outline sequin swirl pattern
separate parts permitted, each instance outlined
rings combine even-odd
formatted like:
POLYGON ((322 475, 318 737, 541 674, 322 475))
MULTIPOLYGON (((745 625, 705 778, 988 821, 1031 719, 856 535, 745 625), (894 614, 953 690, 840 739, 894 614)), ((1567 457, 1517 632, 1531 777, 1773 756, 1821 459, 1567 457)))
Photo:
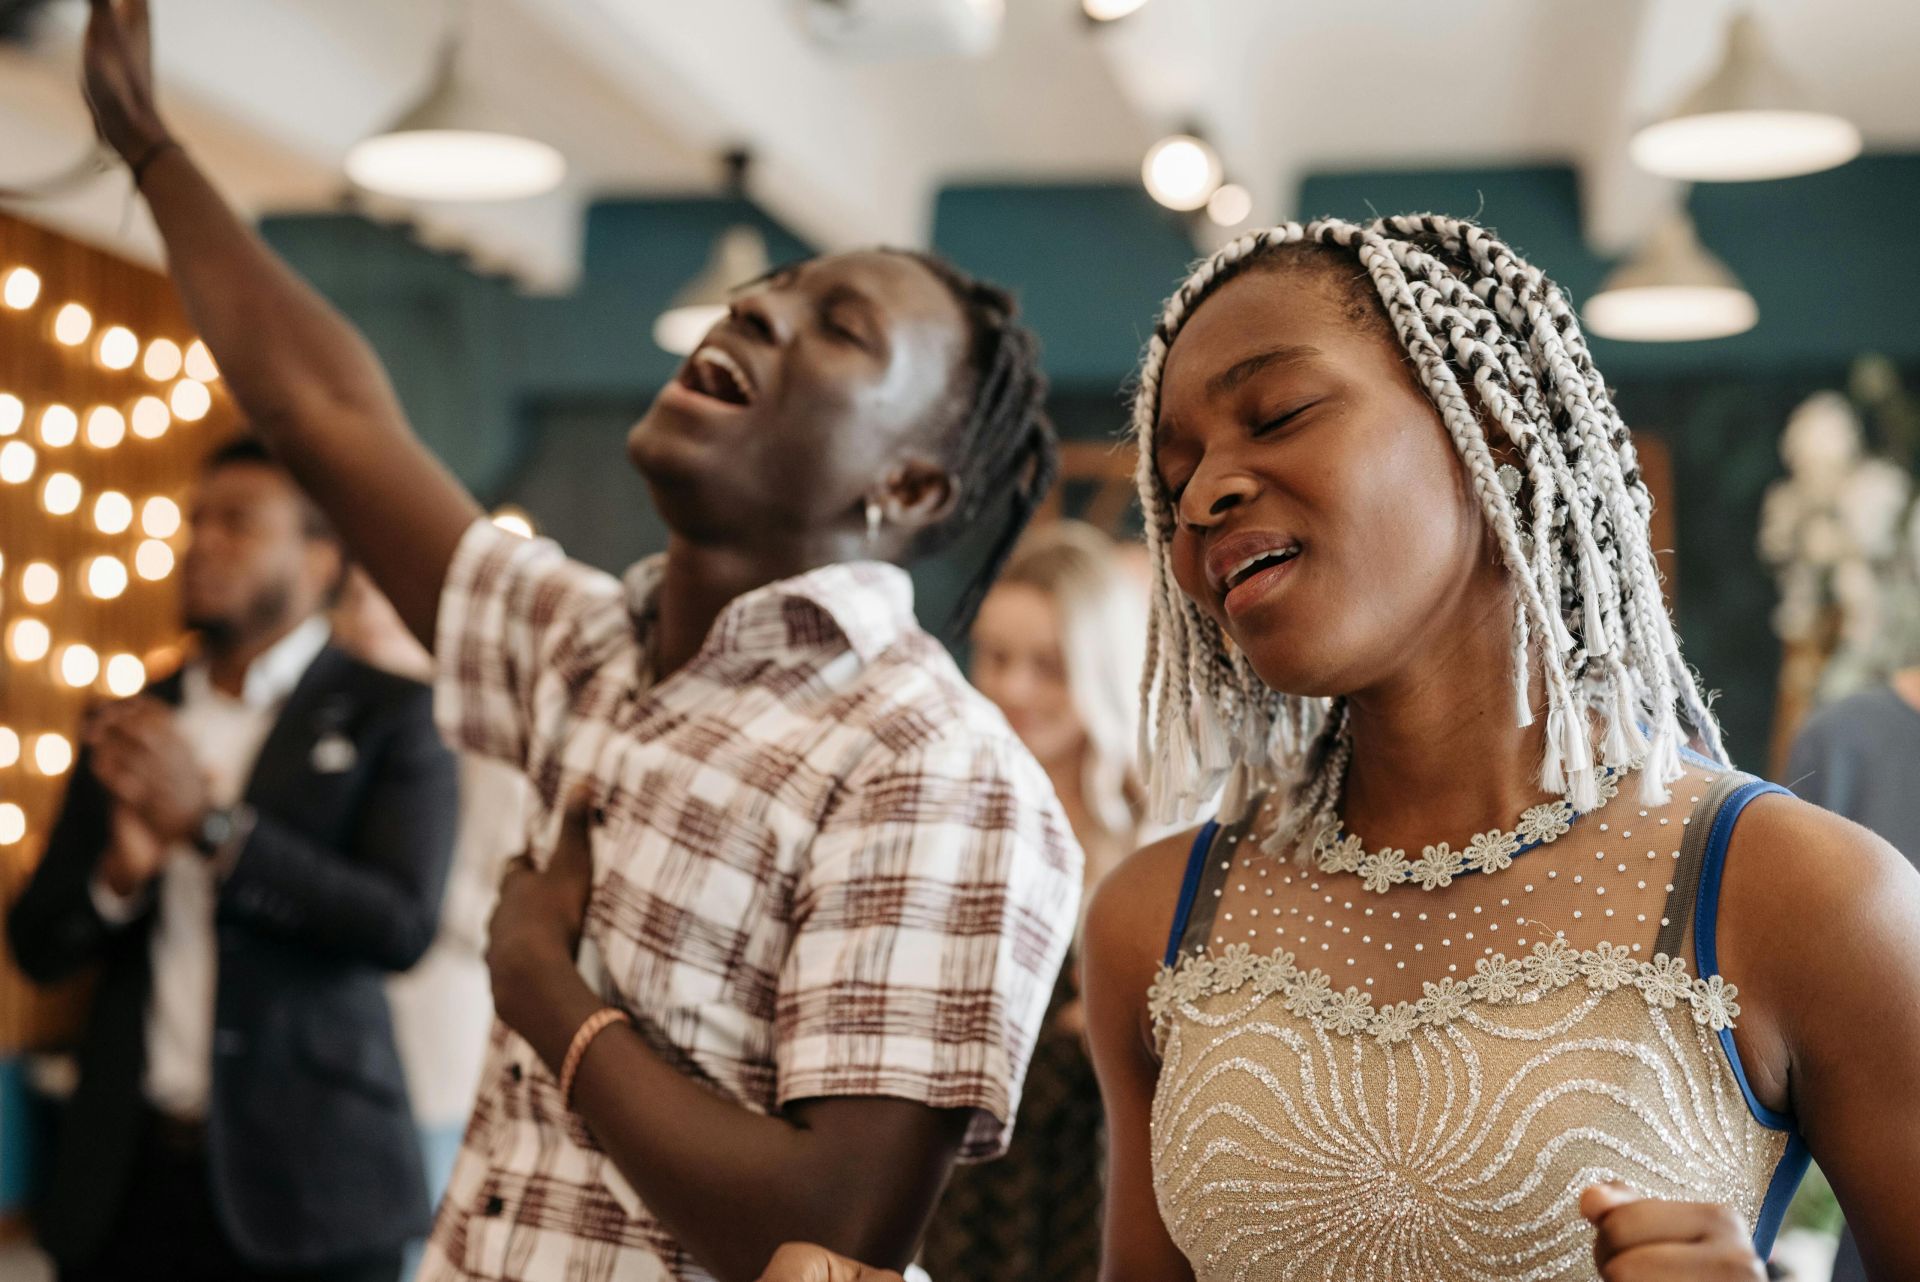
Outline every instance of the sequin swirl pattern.
POLYGON ((1615 1178, 1650 1196, 1731 1204, 1753 1223, 1788 1137, 1754 1120, 1716 1036, 1725 1011, 1699 981, 1658 982, 1583 983, 1574 972, 1492 1000, 1464 1000, 1394 1027, 1340 1020, 1287 981, 1291 967, 1235 965, 1220 973, 1206 957, 1189 957, 1159 993, 1164 1058, 1151 1114, 1154 1179, 1161 1214, 1200 1282, 1533 1282, 1595 1278, 1590 1230, 1577 1212, 1578 1193, 1590 1183, 1615 1178))

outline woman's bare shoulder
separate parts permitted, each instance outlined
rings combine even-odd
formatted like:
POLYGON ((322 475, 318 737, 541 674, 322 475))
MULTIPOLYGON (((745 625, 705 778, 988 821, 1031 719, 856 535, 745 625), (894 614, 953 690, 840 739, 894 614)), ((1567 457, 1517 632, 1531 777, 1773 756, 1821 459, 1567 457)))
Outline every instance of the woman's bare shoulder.
POLYGON ((1087 920, 1087 947, 1089 964, 1152 972, 1164 952, 1192 847, 1201 829, 1195 828, 1151 842, 1124 859, 1101 882, 1090 901, 1087 920))

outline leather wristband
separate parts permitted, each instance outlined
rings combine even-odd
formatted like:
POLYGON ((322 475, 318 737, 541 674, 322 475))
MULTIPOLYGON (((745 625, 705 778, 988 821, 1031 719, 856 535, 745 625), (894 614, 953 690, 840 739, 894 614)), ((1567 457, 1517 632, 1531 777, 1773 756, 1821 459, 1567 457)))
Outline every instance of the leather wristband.
POLYGON ((570 1109, 574 1083, 581 1063, 588 1048, 598 1035, 611 1025, 618 1022, 632 1023, 631 1018, 624 1010, 606 1006, 584 1020, 572 1038, 558 1077, 559 1090, 563 1104, 570 1109))

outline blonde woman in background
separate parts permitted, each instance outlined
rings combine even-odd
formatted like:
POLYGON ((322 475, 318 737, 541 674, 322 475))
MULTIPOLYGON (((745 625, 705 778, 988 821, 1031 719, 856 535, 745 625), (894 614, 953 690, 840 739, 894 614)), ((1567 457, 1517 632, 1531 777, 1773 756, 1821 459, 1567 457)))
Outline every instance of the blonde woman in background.
MULTIPOLYGON (((1049 776, 1085 857, 1087 891, 1139 844, 1143 795, 1136 766, 1138 683, 1144 648, 1146 589, 1123 565, 1123 546, 1085 522, 1061 521, 1037 529, 1023 541, 983 603, 971 633, 971 680, 995 704, 1049 776)), ((1018 1278, 1092 1282, 1097 1273, 1104 1145, 1098 1088, 1084 1046, 1076 963, 1063 971, 1028 1074, 1012 1146, 1000 1161, 956 1170, 926 1239, 921 1262, 936 1282, 1018 1278)))

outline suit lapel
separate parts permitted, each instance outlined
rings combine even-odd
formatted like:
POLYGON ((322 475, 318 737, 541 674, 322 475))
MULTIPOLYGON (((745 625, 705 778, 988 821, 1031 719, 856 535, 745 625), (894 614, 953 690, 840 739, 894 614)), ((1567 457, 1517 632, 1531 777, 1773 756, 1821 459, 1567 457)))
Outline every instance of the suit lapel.
POLYGON ((312 768, 307 758, 314 740, 347 733, 355 714, 355 701, 342 682, 350 667, 345 653, 331 644, 322 650, 304 673, 280 711, 256 759, 244 793, 249 803, 257 803, 265 796, 283 793, 290 784, 312 768))

